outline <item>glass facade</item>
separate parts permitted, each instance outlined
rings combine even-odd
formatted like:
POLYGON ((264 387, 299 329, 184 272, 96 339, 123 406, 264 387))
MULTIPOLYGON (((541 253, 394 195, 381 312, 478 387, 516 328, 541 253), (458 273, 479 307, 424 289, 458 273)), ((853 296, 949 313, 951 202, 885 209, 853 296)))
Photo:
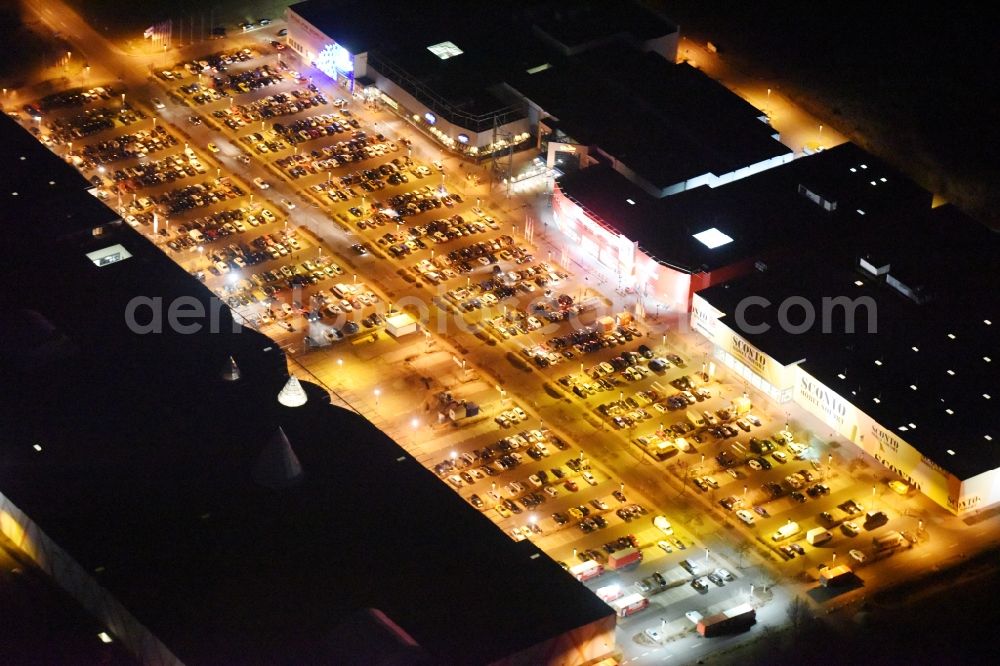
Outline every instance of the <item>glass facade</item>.
POLYGON ((771 399, 780 404, 791 401, 793 397, 793 386, 783 388, 775 386, 755 373, 750 367, 721 347, 717 345, 714 348, 714 356, 747 382, 751 386, 763 393, 771 399))

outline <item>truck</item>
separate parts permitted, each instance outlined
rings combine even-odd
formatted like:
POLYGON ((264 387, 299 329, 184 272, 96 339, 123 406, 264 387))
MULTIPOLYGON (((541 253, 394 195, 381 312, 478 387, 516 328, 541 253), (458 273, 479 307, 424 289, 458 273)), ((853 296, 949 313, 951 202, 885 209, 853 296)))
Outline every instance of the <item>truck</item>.
POLYGON ((897 531, 891 531, 881 536, 873 538, 873 545, 876 550, 883 550, 898 547, 903 543, 903 536, 897 531))
POLYGON ((756 611, 750 604, 742 604, 726 611, 704 618, 698 622, 697 629, 700 635, 707 638, 728 633, 733 633, 746 630, 756 623, 756 611))
POLYGON ((833 537, 832 533, 825 528, 821 527, 817 527, 807 531, 806 536, 806 540, 810 545, 817 546, 829 541, 833 537))
POLYGON ((835 567, 828 567, 820 570, 819 581, 823 587, 834 587, 845 584, 853 578, 853 572, 847 565, 840 565, 835 567))
POLYGON ((778 529, 771 537, 773 541, 780 541, 786 539, 799 533, 802 530, 796 522, 790 521, 778 529))
POLYGON ((569 572, 579 581, 584 582, 602 575, 605 571, 602 565, 592 560, 587 561, 570 567, 569 572))
POLYGON ((834 508, 828 511, 825 511, 820 514, 820 521, 828 527, 835 527, 850 519, 850 514, 839 508, 834 508))
POLYGON ((612 552, 608 557, 608 567, 612 570, 619 570, 628 566, 641 562, 643 558, 641 550, 632 547, 612 552))
POLYGON ((607 603, 611 603, 611 602, 621 598, 624 594, 624 593, 619 584, 612 584, 598 588, 595 593, 598 597, 607 603))
POLYGON ((612 601, 608 604, 615 610, 617 617, 626 617, 645 609, 649 606, 649 600, 638 593, 633 593, 612 601))

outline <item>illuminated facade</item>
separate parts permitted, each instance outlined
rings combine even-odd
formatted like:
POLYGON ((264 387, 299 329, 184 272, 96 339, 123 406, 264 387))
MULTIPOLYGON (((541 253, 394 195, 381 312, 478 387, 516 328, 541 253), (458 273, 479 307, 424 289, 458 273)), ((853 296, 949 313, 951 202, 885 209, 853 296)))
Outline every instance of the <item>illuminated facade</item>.
POLYGON ((698 293, 693 298, 690 323, 693 329, 713 343, 713 363, 724 365, 770 399, 779 404, 794 403, 816 417, 833 432, 854 444, 936 503, 958 515, 1000 502, 1000 470, 994 469, 963 479, 947 469, 943 461, 934 460, 898 434, 899 429, 886 426, 858 406, 858 400, 848 398, 810 374, 802 365, 806 359, 785 365, 756 347, 722 321, 725 314, 698 293))
POLYGON ((650 303, 656 303, 661 311, 688 312, 693 292, 736 277, 752 269, 752 261, 743 261, 711 271, 693 273, 680 267, 673 266, 646 252, 639 244, 620 233, 594 213, 585 209, 565 194, 556 183, 553 188, 552 211, 554 225, 566 236, 573 251, 593 260, 606 281, 617 284, 621 290, 634 291, 645 304, 646 312, 651 309, 650 303))

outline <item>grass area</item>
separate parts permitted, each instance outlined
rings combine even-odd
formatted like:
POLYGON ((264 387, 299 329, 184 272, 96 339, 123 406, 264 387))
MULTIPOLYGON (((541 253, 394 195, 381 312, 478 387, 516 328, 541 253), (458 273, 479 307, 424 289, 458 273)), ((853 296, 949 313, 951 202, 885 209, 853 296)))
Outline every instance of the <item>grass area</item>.
POLYGON ((983 148, 1000 144, 1000 107, 985 101, 999 63, 992 24, 973 6, 949 6, 947 13, 930 11, 926 6, 893 2, 868 4, 816 2, 800 5, 784 3, 734 3, 715 0, 649 0, 682 26, 682 34, 702 43, 709 40, 719 46, 721 55, 745 72, 754 73, 865 148, 882 157, 928 189, 941 193, 972 215, 995 228, 1000 228, 1000 190, 991 186, 1000 179, 1000 160, 995 151, 983 148))
POLYGON ((18 6, 0 6, 0 39, 5 44, 7 52, 17 54, 16 57, 8 57, 0 58, 0 83, 6 88, 18 88, 23 86, 25 82, 24 78, 26 74, 36 71, 45 63, 51 64, 58 58, 58 54, 65 52, 65 45, 44 36, 22 22, 18 6))

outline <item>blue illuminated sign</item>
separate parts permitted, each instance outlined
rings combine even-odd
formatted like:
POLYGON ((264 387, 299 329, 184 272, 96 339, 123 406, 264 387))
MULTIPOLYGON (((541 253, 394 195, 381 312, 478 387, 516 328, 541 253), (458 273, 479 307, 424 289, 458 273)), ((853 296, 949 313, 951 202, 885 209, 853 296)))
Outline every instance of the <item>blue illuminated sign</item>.
POLYGON ((345 49, 336 43, 332 43, 324 47, 317 57, 316 61, 316 65, 319 70, 331 78, 336 79, 338 74, 350 76, 353 72, 353 56, 345 49))

